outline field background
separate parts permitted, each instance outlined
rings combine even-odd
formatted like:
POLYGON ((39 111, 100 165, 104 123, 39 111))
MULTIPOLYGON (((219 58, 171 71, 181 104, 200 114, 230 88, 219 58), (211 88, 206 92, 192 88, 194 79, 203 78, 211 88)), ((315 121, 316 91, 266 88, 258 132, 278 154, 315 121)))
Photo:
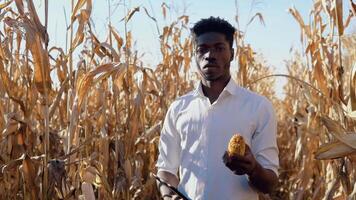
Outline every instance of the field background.
MULTIPOLYGON (((106 39, 100 39, 92 29, 91 13, 94 8, 92 0, 70 0, 71 10, 67 26, 61 28, 66 36, 65 48, 48 44, 53 36, 46 31, 51 13, 45 11, 51 1, 43 0, 44 19, 39 17, 37 8, 32 0, 0 1, 0 169, 0 199, 160 199, 153 179, 150 175, 155 169, 159 136, 162 121, 169 105, 175 98, 193 89, 199 77, 190 67, 194 64, 192 40, 189 36, 190 19, 188 13, 166 21, 168 25, 160 26, 145 7, 129 7, 123 3, 125 13, 120 25, 125 29, 120 31, 108 21, 106 39), (129 27, 132 17, 139 12, 146 13, 148 19, 154 22, 160 37, 151 39, 159 40, 161 59, 156 66, 152 66, 141 58, 144 49, 138 51, 135 47, 136 40, 132 35, 129 27)), ((261 199, 356 199, 356 166, 356 34, 351 32, 355 29, 356 4, 351 0, 314 0, 307 17, 301 15, 296 8, 291 7, 288 11, 299 25, 300 41, 302 50, 292 50, 291 56, 285 63, 286 73, 277 73, 267 64, 266 59, 247 42, 245 32, 241 31, 235 35, 237 50, 234 64, 237 69, 232 75, 239 84, 268 97, 274 104, 278 118, 278 143, 280 151, 280 172, 278 188, 270 195, 261 195, 261 199), (280 79, 286 80, 283 90, 283 98, 276 94, 275 83, 280 84, 280 79)), ((172 11, 168 4, 162 4, 160 14, 165 18, 172 11)), ((257 12, 249 20, 263 22, 263 15, 257 12)))

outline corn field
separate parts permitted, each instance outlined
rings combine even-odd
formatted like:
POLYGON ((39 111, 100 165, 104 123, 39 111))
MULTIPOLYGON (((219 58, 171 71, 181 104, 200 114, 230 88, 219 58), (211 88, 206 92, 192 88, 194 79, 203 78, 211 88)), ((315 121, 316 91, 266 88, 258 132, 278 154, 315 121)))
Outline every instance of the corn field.
MULTIPOLYGON (((148 68, 133 49, 134 38, 126 26, 130 19, 140 9, 132 8, 124 19, 126 33, 120 34, 114 26, 108 25, 107 39, 101 42, 93 32, 91 23, 92 0, 72 0, 72 11, 68 30, 68 49, 47 45, 52 36, 47 33, 47 16, 41 21, 32 0, 11 0, 0 3, 0 59, 0 199, 160 199, 152 173, 156 173, 155 165, 161 125, 169 105, 176 98, 193 89, 198 76, 189 69, 194 59, 192 38, 184 36, 189 32, 189 16, 184 15, 171 22, 169 26, 159 27, 161 59, 155 68, 148 68)), ((302 52, 297 52, 286 62, 287 74, 275 74, 246 41, 242 31, 235 35, 238 51, 234 54, 238 70, 232 77, 241 85, 268 97, 274 104, 278 118, 278 143, 280 155, 279 184, 271 195, 260 195, 260 199, 356 199, 356 34, 344 34, 356 14, 356 5, 353 1, 331 0, 315 0, 308 21, 304 21, 297 9, 290 7, 289 12, 300 26, 302 52), (278 98, 273 86, 277 80, 282 78, 287 80, 284 90, 285 95, 283 99, 278 98), (343 12, 344 4, 350 4, 349 13, 343 12)), ((166 15, 167 7, 162 3, 162 15, 166 15)), ((50 1, 44 0, 46 8, 50 1)))

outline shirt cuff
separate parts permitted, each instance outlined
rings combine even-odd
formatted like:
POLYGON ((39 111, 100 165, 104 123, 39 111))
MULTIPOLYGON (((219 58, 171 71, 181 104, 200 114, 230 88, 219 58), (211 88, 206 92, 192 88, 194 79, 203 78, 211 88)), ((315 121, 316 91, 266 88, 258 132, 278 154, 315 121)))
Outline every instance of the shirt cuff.
POLYGON ((176 176, 177 179, 179 179, 179 176, 178 178, 177 173, 175 169, 170 169, 163 167, 157 167, 157 173, 162 172, 160 171, 168 172, 175 176, 176 176))
POLYGON ((263 168, 271 170, 277 175, 278 178, 279 175, 278 168, 274 166, 270 165, 264 166, 262 165, 263 168))

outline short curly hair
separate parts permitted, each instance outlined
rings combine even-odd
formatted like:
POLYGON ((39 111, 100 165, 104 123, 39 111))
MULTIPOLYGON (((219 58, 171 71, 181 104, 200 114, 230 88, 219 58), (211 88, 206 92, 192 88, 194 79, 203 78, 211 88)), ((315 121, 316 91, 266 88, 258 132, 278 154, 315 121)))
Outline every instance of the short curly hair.
POLYGON ((197 22, 191 29, 192 34, 194 39, 202 34, 209 32, 215 32, 224 34, 231 47, 233 46, 234 35, 236 31, 236 29, 227 21, 221 18, 210 16, 212 17, 202 19, 197 22))

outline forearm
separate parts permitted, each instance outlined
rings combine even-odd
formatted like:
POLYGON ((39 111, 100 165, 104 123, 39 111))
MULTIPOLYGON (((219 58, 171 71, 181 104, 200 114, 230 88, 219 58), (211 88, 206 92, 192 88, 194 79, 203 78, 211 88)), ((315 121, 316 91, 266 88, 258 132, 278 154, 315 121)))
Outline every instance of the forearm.
MULTIPOLYGON (((179 182, 178 178, 174 175, 168 172, 164 171, 159 171, 161 172, 158 172, 157 176, 165 182, 169 184, 174 187, 177 187, 179 183, 179 182)), ((164 199, 167 196, 172 195, 172 191, 166 186, 165 185, 158 182, 157 181, 157 185, 162 196, 164 199)))
POLYGON ((253 186, 259 191, 264 193, 268 193, 272 192, 277 183, 278 179, 277 175, 271 170, 263 168, 258 162, 255 169, 249 176, 249 180, 252 185, 253 186))

